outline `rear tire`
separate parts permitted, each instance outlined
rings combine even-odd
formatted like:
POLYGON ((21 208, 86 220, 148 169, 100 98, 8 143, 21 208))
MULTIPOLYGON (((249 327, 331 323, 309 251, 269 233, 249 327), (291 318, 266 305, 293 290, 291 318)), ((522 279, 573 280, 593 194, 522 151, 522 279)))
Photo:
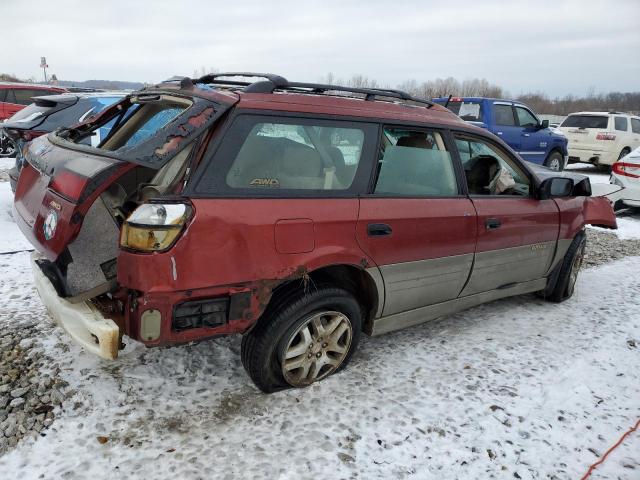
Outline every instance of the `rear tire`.
POLYGON ((357 347, 362 327, 362 310, 356 299, 345 289, 327 286, 320 286, 307 293, 300 291, 288 296, 286 303, 277 302, 278 308, 269 309, 254 328, 242 338, 241 355, 243 365, 256 386, 265 393, 269 393, 293 387, 304 387, 321 380, 339 371, 346 366, 357 347))
POLYGON ((561 153, 555 150, 549 154, 544 163, 544 167, 545 166, 555 171, 562 171, 564 168, 564 158, 561 153))
MULTIPOLYGON (((545 299, 552 302, 559 303, 565 301, 573 295, 578 274, 581 267, 586 246, 586 235, 583 230, 575 236, 561 263, 555 268, 559 268, 559 273, 554 286, 545 295, 545 299)), ((551 278, 555 277, 552 273, 551 278)))

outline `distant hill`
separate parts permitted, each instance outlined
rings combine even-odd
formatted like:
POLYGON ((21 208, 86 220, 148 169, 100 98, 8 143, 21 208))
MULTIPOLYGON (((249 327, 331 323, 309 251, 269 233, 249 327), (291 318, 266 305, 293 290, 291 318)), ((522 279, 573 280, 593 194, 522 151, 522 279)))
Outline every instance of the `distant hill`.
POLYGON ((65 87, 69 87, 73 86, 77 87, 101 89, 112 90, 137 90, 143 88, 144 84, 140 82, 119 81, 113 80, 97 80, 73 81, 59 80, 58 85, 65 87))

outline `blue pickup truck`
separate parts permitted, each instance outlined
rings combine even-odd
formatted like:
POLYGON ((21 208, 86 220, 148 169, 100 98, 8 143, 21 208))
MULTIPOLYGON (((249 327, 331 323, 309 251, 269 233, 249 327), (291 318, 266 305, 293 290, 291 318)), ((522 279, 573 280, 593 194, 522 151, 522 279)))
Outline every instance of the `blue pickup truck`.
POLYGON ((433 98, 436 103, 444 105, 464 120, 488 130, 498 136, 520 155, 523 159, 533 163, 544 165, 554 170, 563 170, 567 162, 567 138, 556 130, 550 129, 546 120, 540 121, 529 107, 517 101, 479 97, 433 98))

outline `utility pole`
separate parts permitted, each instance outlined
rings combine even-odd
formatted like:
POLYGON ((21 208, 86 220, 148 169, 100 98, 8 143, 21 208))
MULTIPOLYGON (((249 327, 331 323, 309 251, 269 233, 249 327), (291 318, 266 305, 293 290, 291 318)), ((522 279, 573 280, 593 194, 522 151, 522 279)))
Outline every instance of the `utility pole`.
POLYGON ((48 68, 47 62, 46 61, 46 57, 41 57, 41 61, 40 66, 43 70, 44 76, 45 85, 48 82, 47 77, 46 69, 48 68))

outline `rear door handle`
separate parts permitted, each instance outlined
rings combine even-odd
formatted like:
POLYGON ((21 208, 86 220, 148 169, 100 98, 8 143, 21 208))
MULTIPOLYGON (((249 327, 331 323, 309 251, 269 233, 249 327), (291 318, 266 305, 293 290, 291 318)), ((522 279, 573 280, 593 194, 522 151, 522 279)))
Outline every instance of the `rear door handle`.
POLYGON ((367 228, 368 234, 370 236, 383 236, 392 234, 392 228, 388 224, 381 223, 377 224, 369 224, 367 228))
POLYGON ((485 221, 485 226, 487 230, 491 230, 500 228, 501 226, 501 222, 499 219, 495 218, 487 218, 485 221))

